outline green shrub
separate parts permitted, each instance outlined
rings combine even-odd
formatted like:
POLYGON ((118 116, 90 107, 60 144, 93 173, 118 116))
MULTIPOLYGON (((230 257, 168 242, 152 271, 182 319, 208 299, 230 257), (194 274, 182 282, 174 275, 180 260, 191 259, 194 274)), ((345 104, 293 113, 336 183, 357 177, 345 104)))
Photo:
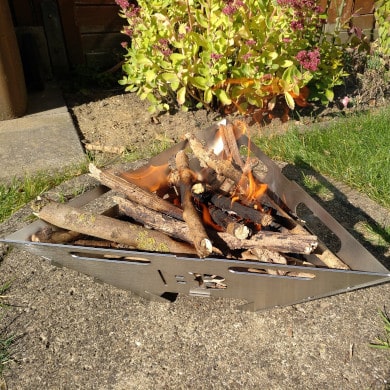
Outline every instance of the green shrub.
POLYGON ((390 56, 390 33, 389 35, 390 27, 390 2, 387 0, 377 0, 375 3, 375 17, 377 22, 378 34, 378 38, 381 50, 384 55, 390 56))
POLYGON ((342 83, 343 72, 342 57, 342 48, 333 44, 323 36, 323 28, 326 18, 314 0, 138 0, 138 6, 129 4, 128 0, 116 0, 121 9, 119 14, 128 21, 122 32, 131 37, 132 43, 127 49, 123 68, 125 75, 120 82, 128 91, 137 92, 142 99, 147 99, 151 104, 151 110, 166 110, 177 104, 185 110, 194 106, 215 109, 225 106, 246 113, 249 107, 272 108, 280 97, 284 98, 289 108, 293 109, 296 103, 303 105, 307 96, 307 84, 310 89, 310 98, 319 100, 325 104, 333 99, 333 87, 342 83))

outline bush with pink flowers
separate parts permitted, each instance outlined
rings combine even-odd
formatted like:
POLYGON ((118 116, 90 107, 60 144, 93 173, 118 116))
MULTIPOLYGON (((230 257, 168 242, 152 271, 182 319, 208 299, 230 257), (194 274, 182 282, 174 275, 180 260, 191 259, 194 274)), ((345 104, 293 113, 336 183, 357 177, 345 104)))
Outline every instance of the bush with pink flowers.
POLYGON ((271 110, 281 98, 291 110, 298 104, 305 104, 308 89, 310 93, 308 99, 316 99, 325 104, 333 99, 333 88, 341 83, 345 73, 343 69, 343 46, 334 45, 324 34, 323 26, 326 22, 326 15, 314 0, 139 0, 135 5, 126 0, 117 0, 121 15, 127 22, 122 32, 131 37, 131 45, 127 47, 123 69, 124 77, 120 82, 129 91, 137 92, 141 98, 149 100, 152 111, 163 111, 179 105, 184 110, 195 107, 204 107, 210 109, 238 110, 244 113, 253 107, 271 110))

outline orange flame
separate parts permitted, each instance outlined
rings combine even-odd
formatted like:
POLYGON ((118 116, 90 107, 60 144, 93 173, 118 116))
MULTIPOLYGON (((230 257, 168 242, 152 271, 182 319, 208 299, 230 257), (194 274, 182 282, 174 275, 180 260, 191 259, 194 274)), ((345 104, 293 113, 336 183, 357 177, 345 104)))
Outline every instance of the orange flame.
POLYGON ((148 190, 152 192, 158 191, 159 189, 168 185, 168 174, 169 172, 168 163, 162 165, 156 166, 151 165, 151 166, 142 167, 134 171, 130 171, 122 173, 121 177, 128 181, 133 183, 144 189, 148 190))
POLYGON ((267 184, 263 183, 258 183, 251 172, 250 171, 246 174, 248 185, 247 183, 246 195, 247 199, 255 201, 259 199, 264 195, 268 188, 267 184))
POLYGON ((214 223, 210 214, 210 212, 208 208, 205 204, 201 203, 200 204, 202 208, 202 217, 203 221, 206 225, 211 227, 215 230, 219 232, 223 232, 224 231, 222 227, 214 223))

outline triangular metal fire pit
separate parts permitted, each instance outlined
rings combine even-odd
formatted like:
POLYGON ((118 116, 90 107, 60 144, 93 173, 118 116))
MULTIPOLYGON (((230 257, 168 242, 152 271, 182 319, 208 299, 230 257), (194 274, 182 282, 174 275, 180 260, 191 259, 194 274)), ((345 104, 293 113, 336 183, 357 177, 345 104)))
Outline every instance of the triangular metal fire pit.
MULTIPOLYGON (((29 251, 51 261, 56 265, 67 267, 122 289, 130 290, 145 298, 162 301, 173 301, 178 294, 187 294, 191 296, 233 298, 247 301, 240 308, 252 311, 300 303, 390 281, 390 271, 382 264, 356 240, 322 207, 299 186, 285 177, 278 166, 243 134, 237 141, 239 146, 248 147, 253 155, 259 158, 268 170, 263 180, 268 186, 270 191, 279 198, 292 214, 296 214, 298 206, 303 205, 335 236, 339 243, 337 250, 332 251, 336 256, 349 266, 350 270, 342 270, 317 267, 305 267, 218 258, 209 258, 203 259, 165 254, 127 250, 107 249, 61 244, 36 243, 30 241, 30 236, 46 225, 43 221, 37 221, 18 231, 0 240, 29 251), (269 270, 278 270, 296 273, 302 272, 301 276, 273 275, 262 272, 269 270), (218 285, 218 279, 222 279, 226 288, 208 288, 208 283, 213 286, 218 285), (201 287, 198 280, 199 274, 204 282, 201 287)), ((187 147, 185 140, 150 160, 148 165, 160 165, 165 163, 180 150, 187 147)), ((70 201, 73 206, 79 207, 102 195, 108 189, 100 186, 70 201)), ((207 143, 214 140, 218 125, 196 134, 207 143)), ((315 232, 321 238, 320 234, 315 232)))

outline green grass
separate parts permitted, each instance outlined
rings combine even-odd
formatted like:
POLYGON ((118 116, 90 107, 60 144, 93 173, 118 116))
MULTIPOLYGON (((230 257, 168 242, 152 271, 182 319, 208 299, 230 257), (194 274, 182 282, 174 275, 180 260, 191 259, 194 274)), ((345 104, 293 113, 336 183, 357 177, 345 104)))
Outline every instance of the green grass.
POLYGON ((85 166, 73 167, 61 172, 58 172, 54 174, 40 173, 32 176, 28 176, 21 180, 15 179, 9 184, 0 183, 0 223, 4 221, 20 208, 46 191, 77 175, 87 172, 86 163, 85 166))
POLYGON ((364 193, 383 206, 390 208, 390 107, 380 109, 376 112, 362 113, 345 118, 339 118, 322 127, 318 125, 308 131, 301 131, 295 128, 283 135, 270 137, 261 137, 255 140, 256 144, 260 147, 272 158, 289 162, 299 166, 309 166, 322 174, 328 175, 364 193))
POLYGON ((384 310, 379 313, 383 323, 384 327, 384 335, 382 336, 377 337, 376 342, 369 344, 373 347, 381 349, 385 349, 390 351, 390 318, 387 313, 384 310))

